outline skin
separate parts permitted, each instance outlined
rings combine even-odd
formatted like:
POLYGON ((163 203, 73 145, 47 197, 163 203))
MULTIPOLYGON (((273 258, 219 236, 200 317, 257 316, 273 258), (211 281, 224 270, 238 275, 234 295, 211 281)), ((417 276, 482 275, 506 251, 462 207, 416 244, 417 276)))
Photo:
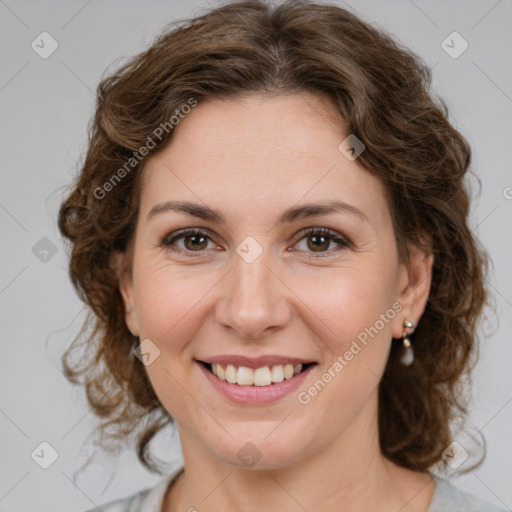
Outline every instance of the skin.
MULTIPOLYGON (((403 336, 402 322, 407 318, 417 325, 423 313, 430 289, 433 256, 410 245, 410 265, 400 263, 383 184, 357 162, 348 160, 337 148, 349 133, 329 98, 308 93, 268 97, 250 95, 234 100, 209 99, 198 104, 176 127, 171 144, 147 161, 141 192, 139 213, 132 250, 132 272, 119 273, 128 329, 142 340, 149 339, 160 349, 160 355, 145 369, 157 396, 178 424, 186 471, 166 493, 163 512, 185 511, 193 507, 200 512, 225 510, 336 511, 366 510, 426 512, 435 487, 429 475, 400 468, 383 457, 378 442, 378 385, 385 368, 392 340, 403 336), (268 406, 236 405, 219 394, 205 378, 195 360, 233 352, 250 356, 273 354, 301 357, 319 363, 297 391, 268 406), (307 406, 298 402, 297 393, 308 389, 333 363, 337 356, 346 352, 359 333, 376 322, 398 300, 402 308, 307 406), (329 213, 278 225, 277 218, 287 207, 339 198, 361 210, 368 220, 346 212, 329 213), (153 205, 169 200, 186 200, 218 209, 227 217, 227 227, 173 210, 147 219, 153 205), (301 233, 307 228, 326 227, 352 242, 347 248, 332 241, 315 250, 312 237, 301 233), (198 228, 210 235, 207 244, 189 237, 176 240, 173 248, 159 245, 161 240, 183 228, 198 228), (235 250, 248 235, 256 239, 264 251, 253 263, 247 263, 235 250), (235 455, 249 441, 257 447, 262 457, 252 468, 245 467, 235 455)), ((122 256, 116 261, 120 270, 126 262, 122 256)))

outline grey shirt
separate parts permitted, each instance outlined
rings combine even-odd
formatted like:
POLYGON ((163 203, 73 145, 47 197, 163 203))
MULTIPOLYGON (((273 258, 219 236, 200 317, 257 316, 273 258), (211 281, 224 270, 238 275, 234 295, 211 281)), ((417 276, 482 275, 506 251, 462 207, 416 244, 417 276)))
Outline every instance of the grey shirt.
MULTIPOLYGON (((427 512, 506 512, 507 509, 498 507, 456 488, 445 479, 434 477, 436 484, 432 500, 427 512)), ((184 467, 180 467, 167 476, 152 488, 145 489, 125 498, 109 502, 99 507, 102 512, 162 512, 163 501, 166 491, 173 480, 179 476, 184 467)), ((88 512, 98 512, 98 507, 85 511, 88 512)))

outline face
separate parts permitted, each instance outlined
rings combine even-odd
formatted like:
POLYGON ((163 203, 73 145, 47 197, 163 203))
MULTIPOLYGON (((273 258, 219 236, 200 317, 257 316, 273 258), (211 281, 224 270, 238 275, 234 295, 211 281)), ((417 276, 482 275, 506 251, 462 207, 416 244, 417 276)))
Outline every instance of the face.
POLYGON ((428 295, 430 259, 412 252, 411 267, 400 265, 383 184, 337 147, 349 134, 330 100, 320 96, 303 94, 267 98, 255 95, 228 101, 214 99, 201 102, 179 123, 169 146, 149 160, 144 172, 133 252, 133 274, 122 276, 121 289, 127 308, 126 324, 145 344, 151 356, 145 370, 160 401, 179 425, 184 451, 194 448, 204 456, 242 466, 246 452, 256 457, 258 468, 280 468, 332 447, 359 421, 369 423, 376 414, 378 384, 386 364, 392 337, 402 338, 404 319, 419 321, 428 295), (307 203, 328 206, 338 202, 337 209, 303 208, 307 203), (175 202, 188 203, 189 208, 178 208, 175 202))

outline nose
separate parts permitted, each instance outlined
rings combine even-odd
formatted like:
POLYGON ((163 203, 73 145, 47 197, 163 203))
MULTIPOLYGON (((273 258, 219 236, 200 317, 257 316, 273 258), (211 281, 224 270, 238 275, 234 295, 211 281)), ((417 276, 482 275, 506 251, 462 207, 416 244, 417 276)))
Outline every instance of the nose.
POLYGON ((270 267, 270 261, 265 252, 250 264, 237 254, 234 259, 234 267, 226 277, 221 296, 216 305, 216 320, 219 325, 234 332, 239 339, 257 340, 284 327, 291 319, 290 303, 288 297, 291 292, 275 270, 270 267))

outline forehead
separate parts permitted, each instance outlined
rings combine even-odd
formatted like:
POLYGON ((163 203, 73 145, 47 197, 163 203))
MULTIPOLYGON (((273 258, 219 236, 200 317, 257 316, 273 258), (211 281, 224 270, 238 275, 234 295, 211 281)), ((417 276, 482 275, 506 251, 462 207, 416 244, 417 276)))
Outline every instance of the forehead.
POLYGON ((258 215, 276 205, 330 199, 341 199, 367 211, 367 215, 379 216, 386 207, 383 184, 362 167, 357 161, 350 161, 337 148, 349 134, 335 104, 327 97, 308 93, 267 97, 255 95, 229 100, 211 99, 201 102, 184 117, 175 128, 170 144, 146 163, 142 184, 141 213, 145 215, 156 202, 179 198, 203 202, 221 209, 228 206, 251 215, 258 215))

